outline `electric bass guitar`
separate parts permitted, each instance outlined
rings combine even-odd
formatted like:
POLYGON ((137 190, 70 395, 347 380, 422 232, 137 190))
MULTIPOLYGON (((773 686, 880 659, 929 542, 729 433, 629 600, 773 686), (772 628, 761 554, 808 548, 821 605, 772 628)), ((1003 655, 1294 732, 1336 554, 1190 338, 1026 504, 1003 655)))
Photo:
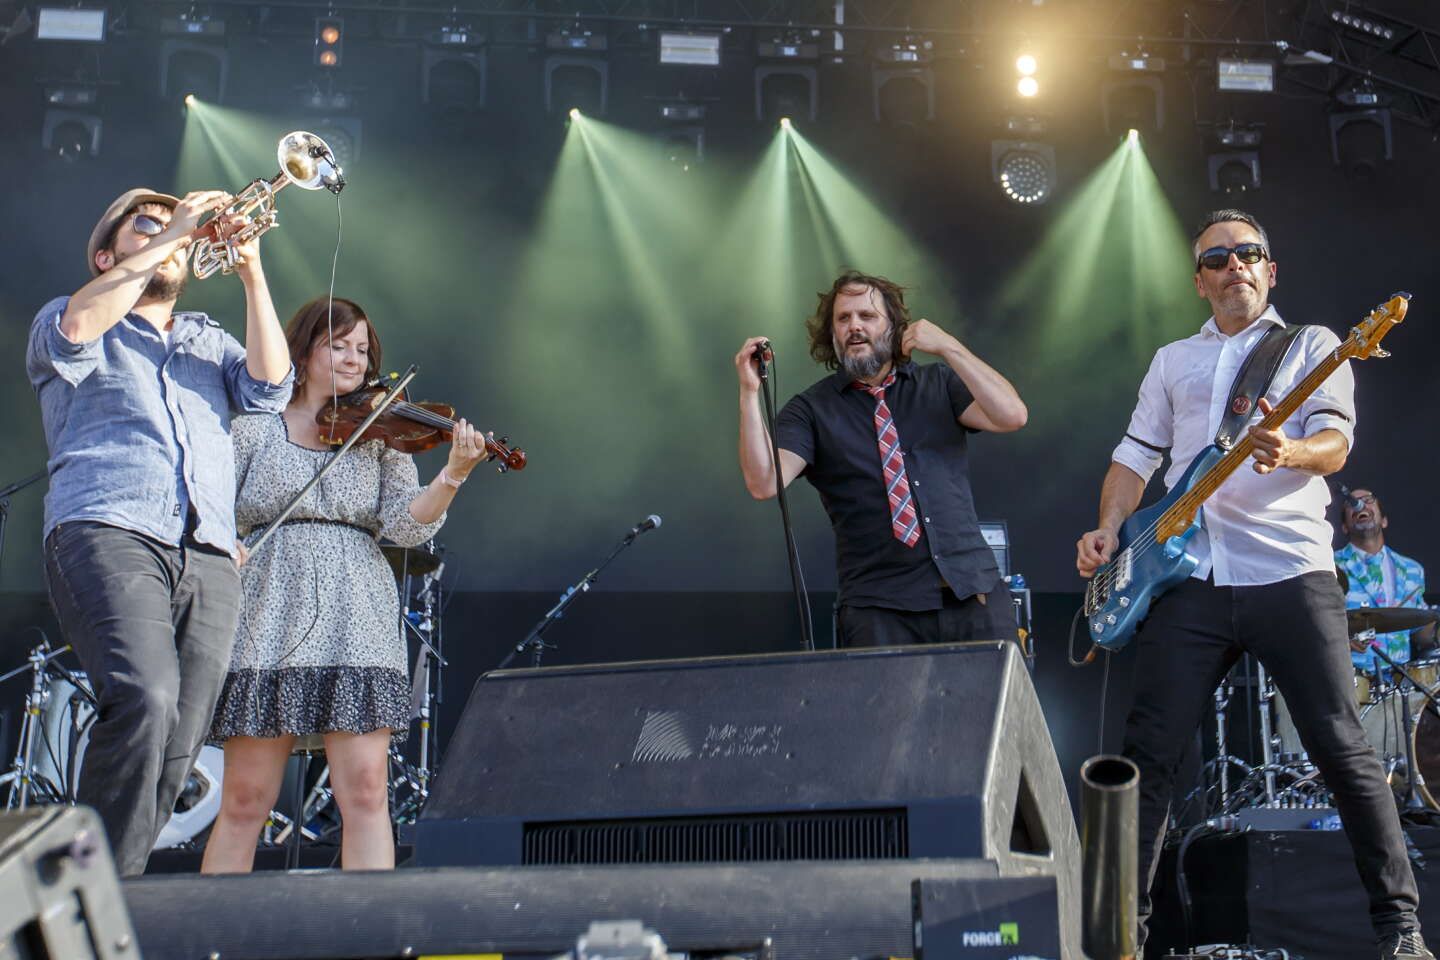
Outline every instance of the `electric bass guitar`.
MULTIPOLYGON (((1093 644, 1110 651, 1121 649, 1131 640, 1154 600, 1190 576, 1200 561, 1188 550, 1192 539, 1201 528, 1203 504, 1254 451, 1255 443, 1247 431, 1227 449, 1213 443, 1195 457, 1172 489, 1158 502, 1133 514, 1119 530, 1117 550, 1110 561, 1098 569, 1087 587, 1083 610, 1093 644)), ((1404 320, 1410 295, 1401 292, 1380 305, 1350 331, 1349 337, 1302 379, 1258 424, 1265 430, 1276 430, 1298 410, 1299 406, 1347 360, 1389 356, 1379 343, 1393 326, 1404 320)))

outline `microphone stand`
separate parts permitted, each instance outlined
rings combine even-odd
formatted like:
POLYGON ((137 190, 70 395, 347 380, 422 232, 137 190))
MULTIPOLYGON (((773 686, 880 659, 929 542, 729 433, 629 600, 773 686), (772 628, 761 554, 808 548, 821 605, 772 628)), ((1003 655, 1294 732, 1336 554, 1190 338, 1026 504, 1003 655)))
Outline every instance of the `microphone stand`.
POLYGON ((6 529, 8 522, 9 501, 11 496, 47 476, 49 470, 41 470, 0 490, 0 570, 3 570, 3 559, 6 529))
POLYGON ((533 668, 539 668, 546 645, 543 640, 543 634, 554 622, 562 617, 569 606, 578 595, 589 591, 601 572, 644 531, 638 527, 631 530, 599 565, 587 573, 575 584, 569 587, 560 597, 557 603, 533 626, 529 632, 502 660, 495 669, 503 670, 527 647, 531 648, 533 668))
POLYGON ((812 652, 815 648, 812 623, 807 593, 803 580, 788 502, 776 435, 776 413, 770 391, 769 365, 765 359, 769 344, 764 344, 755 352, 768 431, 771 444, 772 462, 775 474, 777 499, 781 513, 793 591, 799 615, 803 649, 812 652))

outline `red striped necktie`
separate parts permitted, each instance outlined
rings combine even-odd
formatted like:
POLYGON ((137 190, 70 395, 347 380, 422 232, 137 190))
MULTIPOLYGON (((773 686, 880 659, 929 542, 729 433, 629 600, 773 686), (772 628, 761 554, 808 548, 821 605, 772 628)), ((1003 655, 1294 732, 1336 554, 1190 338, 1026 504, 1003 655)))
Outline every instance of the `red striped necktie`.
POLYGON ((873 386, 857 381, 853 385, 872 395, 876 401, 874 416, 879 452, 892 519, 892 530, 895 538, 909 547, 914 547, 920 536, 918 519, 906 474, 904 459, 893 418, 885 400, 885 390, 896 381, 893 371, 880 386, 873 386))

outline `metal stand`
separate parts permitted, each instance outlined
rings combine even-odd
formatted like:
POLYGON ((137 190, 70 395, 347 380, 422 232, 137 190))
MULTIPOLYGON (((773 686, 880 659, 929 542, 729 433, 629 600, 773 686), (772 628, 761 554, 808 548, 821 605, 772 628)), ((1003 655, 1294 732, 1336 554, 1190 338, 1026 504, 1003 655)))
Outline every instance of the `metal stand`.
POLYGON ((1264 772, 1265 795, 1266 799, 1264 806, 1274 808, 1278 806, 1277 802, 1271 705, 1275 692, 1265 666, 1256 658, 1259 712, 1262 743, 1262 768, 1264 772))
POLYGON ((502 660, 495 669, 506 669, 516 656, 529 648, 532 655, 532 667, 540 667, 544 649, 548 646, 543 642, 543 634, 554 622, 562 617, 570 604, 581 593, 588 592, 602 571, 643 532, 643 524, 632 529, 602 562, 564 592, 556 603, 529 632, 502 660))
POLYGON ((1414 721, 1410 708, 1405 684, 1420 692, 1433 708, 1440 710, 1440 705, 1430 690, 1417 680, 1407 667, 1395 661, 1381 649, 1378 641, 1371 639, 1369 645, 1371 650, 1403 679, 1395 685, 1400 704, 1406 765, 1406 795, 1402 807, 1407 811, 1429 811, 1428 807, 1419 795, 1420 775, 1415 762, 1413 741, 1414 721))
POLYGON ((69 645, 52 651, 48 640, 29 651, 26 665, 0 676, 0 683, 13 678, 27 671, 31 672, 31 688, 26 697, 19 741, 16 754, 9 771, 0 777, 0 786, 10 784, 5 810, 24 810, 29 804, 33 789, 43 802, 64 802, 67 798, 67 789, 36 772, 34 764, 36 744, 44 735, 41 719, 43 709, 51 696, 51 680, 49 672, 52 668, 63 675, 88 697, 90 693, 67 671, 52 661, 71 649, 69 645))

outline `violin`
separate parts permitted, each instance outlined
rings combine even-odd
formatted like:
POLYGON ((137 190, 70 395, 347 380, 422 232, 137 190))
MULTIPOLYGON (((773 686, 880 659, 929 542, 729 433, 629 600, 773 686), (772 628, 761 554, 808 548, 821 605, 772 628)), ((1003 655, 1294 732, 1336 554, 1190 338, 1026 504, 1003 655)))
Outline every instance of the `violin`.
MULTIPOLYGON (((436 402, 413 402, 402 397, 395 400, 359 438, 361 442, 379 440, 392 449, 406 453, 423 452, 451 439, 456 422, 454 406, 436 402)), ((355 391, 328 402, 316 415, 320 438, 331 445, 343 445, 389 392, 382 386, 370 384, 355 391)), ((507 446, 510 438, 504 437, 497 441, 487 436, 483 440, 487 451, 497 462, 499 472, 524 469, 528 458, 523 450, 507 446)))

